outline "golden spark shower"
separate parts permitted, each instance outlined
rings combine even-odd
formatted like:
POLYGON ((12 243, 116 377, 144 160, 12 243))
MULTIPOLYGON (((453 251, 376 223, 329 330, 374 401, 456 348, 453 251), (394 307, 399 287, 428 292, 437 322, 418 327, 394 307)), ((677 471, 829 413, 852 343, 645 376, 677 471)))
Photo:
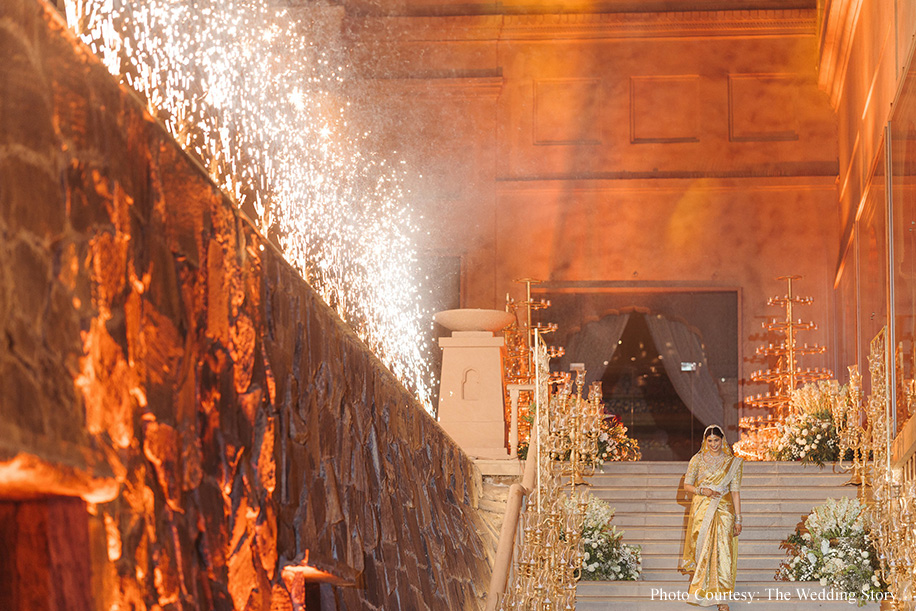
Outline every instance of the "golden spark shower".
POLYGON ((335 50, 333 30, 321 22, 322 8, 303 11, 258 0, 151 0, 135 3, 118 0, 66 0, 67 21, 113 74, 144 97, 151 115, 159 118, 182 147, 199 160, 214 181, 282 248, 284 255, 428 409, 431 405, 429 367, 424 356, 422 332, 429 317, 421 305, 414 271, 417 258, 414 237, 417 232, 405 203, 403 163, 384 159, 362 149, 368 133, 357 134, 348 119, 348 67, 342 54, 335 50))

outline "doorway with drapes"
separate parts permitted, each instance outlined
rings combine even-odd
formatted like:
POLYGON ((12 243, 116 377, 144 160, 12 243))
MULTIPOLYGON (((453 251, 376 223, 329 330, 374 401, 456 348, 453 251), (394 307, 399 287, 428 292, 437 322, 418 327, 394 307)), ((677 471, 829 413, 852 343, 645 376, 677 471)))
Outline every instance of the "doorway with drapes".
MULTIPOLYGON (((601 308, 601 315, 594 314, 595 307, 612 302, 607 296, 597 300, 595 295, 551 294, 550 299, 557 305, 549 312, 559 314, 557 323, 572 330, 558 337, 567 354, 552 365, 555 370, 562 371, 579 364, 586 369, 586 383, 601 380, 606 411, 617 415, 640 442, 644 460, 686 460, 698 449, 703 430, 709 424, 723 424, 728 429, 736 414, 735 378, 737 367, 737 299, 729 299, 729 295, 692 295, 681 293, 665 297, 657 293, 647 296, 631 295, 619 298, 655 306, 632 305, 619 308, 601 308), (711 347, 705 342, 704 332, 714 340, 711 347), (690 321, 677 313, 690 315, 690 321)), ((728 436, 732 442, 736 434, 733 430, 728 436)))

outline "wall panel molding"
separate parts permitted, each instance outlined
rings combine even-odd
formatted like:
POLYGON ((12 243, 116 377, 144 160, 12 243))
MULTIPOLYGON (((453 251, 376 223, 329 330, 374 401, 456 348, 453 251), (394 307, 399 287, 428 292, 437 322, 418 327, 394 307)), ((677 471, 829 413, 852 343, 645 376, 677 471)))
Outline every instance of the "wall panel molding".
POLYGON ((700 142, 700 116, 701 110, 699 88, 700 80, 698 75, 654 75, 652 76, 634 76, 630 78, 630 142, 634 144, 641 143, 679 143, 700 142))
POLYGON ((602 83, 601 79, 539 79, 534 82, 534 144, 539 145, 597 145, 602 143, 601 112, 603 104, 602 83))
POLYGON ((800 78, 793 74, 747 73, 749 74, 730 74, 728 78, 729 100, 729 140, 733 142, 759 142, 792 141, 799 139, 799 125, 798 114, 800 90, 800 78))

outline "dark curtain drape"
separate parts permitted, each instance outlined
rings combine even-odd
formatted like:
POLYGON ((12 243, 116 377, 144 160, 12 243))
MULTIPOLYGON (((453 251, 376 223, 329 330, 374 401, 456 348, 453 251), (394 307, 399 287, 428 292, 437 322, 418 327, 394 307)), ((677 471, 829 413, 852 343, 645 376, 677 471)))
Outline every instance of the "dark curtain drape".
POLYGON ((724 407, 717 383, 710 373, 704 349, 698 336, 684 323, 653 314, 645 316, 654 343, 661 354, 665 370, 679 396, 697 419, 705 425, 716 424, 722 425, 724 407), (681 371, 681 362, 697 363, 696 371, 681 371))
POLYGON ((598 321, 587 323, 580 332, 571 338, 566 350, 565 360, 568 365, 572 363, 584 363, 586 369, 585 388, 589 387, 592 382, 601 380, 606 370, 605 362, 610 361, 616 350, 630 316, 628 311, 627 313, 607 315, 598 321))

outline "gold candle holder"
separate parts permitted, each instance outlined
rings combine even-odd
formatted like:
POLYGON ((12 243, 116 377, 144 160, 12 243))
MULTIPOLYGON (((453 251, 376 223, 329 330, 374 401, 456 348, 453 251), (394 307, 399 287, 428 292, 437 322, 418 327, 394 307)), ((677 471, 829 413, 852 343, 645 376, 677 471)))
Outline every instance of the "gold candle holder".
POLYGON ((537 394, 539 398, 534 418, 537 429, 536 446, 529 449, 528 459, 537 461, 537 483, 522 518, 522 540, 516 562, 515 579, 498 604, 501 611, 563 611, 575 609, 576 583, 580 577, 584 554, 581 548, 581 531, 587 508, 587 497, 582 487, 596 460, 601 387, 591 387, 588 401, 582 398, 585 372, 580 372, 574 382, 567 376, 553 379, 557 391, 550 393, 551 379, 548 373, 548 351, 537 333, 535 339, 537 394))
POLYGON ((784 318, 773 318, 763 323, 763 327, 769 332, 781 334, 784 339, 778 343, 769 343, 758 348, 756 353, 758 357, 776 359, 776 366, 751 373, 751 379, 755 382, 770 384, 768 392, 745 398, 745 403, 750 407, 767 410, 766 421, 756 421, 751 418, 742 418, 738 426, 745 432, 736 449, 741 456, 753 460, 765 460, 778 434, 776 425, 784 422, 789 415, 792 392, 801 385, 831 378, 833 374, 830 370, 819 368, 802 368, 798 361, 801 356, 824 353, 827 348, 814 344, 799 344, 797 336, 799 332, 818 328, 815 323, 796 318, 795 307, 802 305, 810 305, 814 301, 809 297, 800 297, 793 292, 793 281, 802 277, 794 275, 776 278, 787 282, 787 295, 769 299, 767 305, 785 308, 784 318))

